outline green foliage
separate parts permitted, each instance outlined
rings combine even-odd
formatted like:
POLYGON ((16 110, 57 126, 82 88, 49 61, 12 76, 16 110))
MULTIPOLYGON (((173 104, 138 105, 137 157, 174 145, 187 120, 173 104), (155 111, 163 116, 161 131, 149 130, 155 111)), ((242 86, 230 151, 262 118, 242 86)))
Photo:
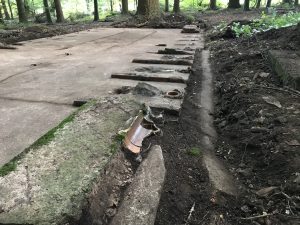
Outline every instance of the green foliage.
POLYGON ((186 18, 188 24, 192 24, 195 20, 194 16, 191 15, 187 15, 186 18))
POLYGON ((187 151, 187 155, 188 154, 192 156, 200 156, 201 154, 201 149, 197 147, 193 147, 187 151))
POLYGON ((93 18, 90 15, 82 12, 77 12, 73 13, 69 13, 68 19, 72 22, 79 21, 85 21, 90 20, 93 18))
POLYGON ((16 169, 17 165, 16 161, 11 161, 0 168, 0 177, 4 176, 8 174, 16 169))
POLYGON ((295 12, 290 12, 286 14, 281 15, 277 15, 275 11, 272 15, 266 15, 263 11, 261 18, 255 21, 248 25, 240 25, 240 23, 232 23, 234 24, 230 27, 235 33, 237 37, 243 36, 245 37, 249 37, 256 33, 263 32, 272 29, 278 29, 284 27, 292 26, 295 25, 300 22, 300 14, 299 12, 293 13, 295 12))

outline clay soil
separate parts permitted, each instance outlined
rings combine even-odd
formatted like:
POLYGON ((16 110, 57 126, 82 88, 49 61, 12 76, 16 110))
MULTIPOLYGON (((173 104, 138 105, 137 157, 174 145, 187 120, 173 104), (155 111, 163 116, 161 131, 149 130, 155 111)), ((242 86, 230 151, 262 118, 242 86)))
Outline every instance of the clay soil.
POLYGON ((300 51, 300 34, 299 29, 295 26, 277 30, 273 30, 248 38, 239 38, 223 39, 220 34, 210 35, 211 28, 207 33, 206 48, 211 50, 211 62, 215 77, 215 123, 218 133, 218 141, 216 147, 216 154, 233 174, 242 191, 237 208, 240 218, 249 218, 238 220, 242 224, 300 224, 300 138, 300 96, 299 92, 283 86, 276 74, 271 70, 267 52, 271 49, 300 51), (265 98, 270 98, 280 103, 281 107, 267 102, 265 98), (258 215, 259 218, 249 219, 258 215))

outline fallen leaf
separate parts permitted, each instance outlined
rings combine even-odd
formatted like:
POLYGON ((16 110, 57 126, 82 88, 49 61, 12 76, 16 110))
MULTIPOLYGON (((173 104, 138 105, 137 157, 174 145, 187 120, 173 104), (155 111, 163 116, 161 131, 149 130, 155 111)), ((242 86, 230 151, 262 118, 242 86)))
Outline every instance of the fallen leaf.
POLYGON ((279 108, 282 108, 282 106, 280 102, 275 98, 271 96, 264 96, 262 97, 265 102, 269 104, 273 105, 279 108))
POLYGON ((265 197, 272 193, 274 190, 278 188, 279 187, 274 186, 270 186, 272 187, 263 188, 257 191, 256 194, 261 197, 265 197))

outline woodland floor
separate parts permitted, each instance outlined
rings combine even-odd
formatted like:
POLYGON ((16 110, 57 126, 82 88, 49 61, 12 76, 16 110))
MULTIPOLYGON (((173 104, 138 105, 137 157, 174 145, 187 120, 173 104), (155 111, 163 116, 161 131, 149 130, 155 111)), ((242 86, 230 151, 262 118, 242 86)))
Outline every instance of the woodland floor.
MULTIPOLYGON (((300 92, 285 89, 276 75, 272 71, 268 60, 267 51, 272 49, 300 51, 300 35, 295 26, 276 30, 272 30, 255 36, 251 38, 224 39, 217 35, 211 35, 208 30, 207 34, 206 47, 211 50, 211 62, 215 77, 215 123, 218 133, 218 142, 216 148, 216 153, 225 163, 244 191, 237 210, 242 218, 250 217, 255 215, 272 214, 268 217, 264 217, 254 220, 238 221, 244 224, 300 224, 299 198, 300 188, 300 159, 299 155, 300 145, 300 92), (282 108, 269 104, 262 98, 266 96, 273 96, 281 103, 282 108), (258 189, 265 193, 257 193, 258 189)), ((230 14, 228 22, 233 19, 230 14)))
MULTIPOLYGON (((189 156, 184 150, 192 148, 197 142, 194 129, 186 129, 185 123, 194 109, 186 101, 183 107, 183 112, 179 121, 170 115, 163 126, 164 136, 160 138, 155 137, 147 140, 145 145, 157 143, 161 145, 164 152, 168 174, 157 217, 156 224, 206 224, 212 213, 222 215, 215 220, 215 224, 246 224, 260 225, 280 224, 291 225, 300 224, 300 134, 300 92, 285 89, 275 74, 271 70, 267 57, 267 50, 272 49, 286 49, 296 51, 300 51, 300 35, 294 27, 271 30, 263 34, 257 35, 251 38, 225 39, 218 34, 212 34, 213 26, 223 21, 229 23, 234 20, 250 20, 259 16, 261 12, 254 10, 246 13, 239 11, 229 11, 225 10, 214 13, 198 13, 196 19, 206 26, 206 48, 211 51, 211 63, 215 77, 215 124, 218 134, 218 141, 216 145, 216 154, 233 174, 242 193, 237 200, 225 195, 226 201, 221 205, 215 205, 211 199, 211 194, 207 172, 202 166, 198 157, 189 156), (262 98, 267 96, 275 97, 281 104, 281 109, 268 103, 262 98), (190 209, 195 201, 197 206, 195 214, 187 221, 190 209), (258 218, 248 219, 258 214, 258 218)), ((11 43, 18 41, 50 36, 92 28, 95 24, 87 25, 66 25, 67 29, 53 29, 56 31, 36 33, 25 29, 17 32, 15 36, 6 36, 0 32, 0 42, 11 43)), ((199 89, 201 82, 194 83, 192 79, 188 84, 188 88, 199 89)), ((131 26, 126 22, 122 23, 118 22, 118 26, 131 26)), ((175 18, 173 26, 180 24, 175 18)), ((187 96, 192 95, 187 88, 187 96)), ((142 23, 141 27, 151 25, 142 23)), ((162 27, 161 24, 153 27, 162 27)))

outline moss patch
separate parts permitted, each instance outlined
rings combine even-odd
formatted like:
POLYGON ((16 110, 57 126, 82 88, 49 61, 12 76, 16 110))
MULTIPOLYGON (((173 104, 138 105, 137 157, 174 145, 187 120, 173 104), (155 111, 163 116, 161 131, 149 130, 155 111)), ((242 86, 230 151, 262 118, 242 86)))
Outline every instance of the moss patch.
POLYGON ((193 147, 187 151, 187 155, 188 154, 192 156, 200 156, 201 154, 201 149, 197 147, 193 147))
POLYGON ((6 175, 10 173, 10 172, 15 170, 17 166, 17 162, 15 161, 10 161, 10 162, 6 164, 0 168, 0 175, 1 177, 6 175))
POLYGON ((74 112, 67 117, 57 126, 53 128, 37 140, 30 146, 27 148, 21 153, 15 157, 9 162, 4 165, 0 168, 0 177, 1 177, 5 176, 11 172, 16 170, 17 166, 19 160, 23 158, 29 151, 34 150, 40 147, 49 143, 53 140, 55 136, 55 132, 59 129, 63 128, 67 123, 72 122, 77 114, 81 111, 94 104, 96 104, 94 100, 91 101, 85 104, 80 107, 74 112))

